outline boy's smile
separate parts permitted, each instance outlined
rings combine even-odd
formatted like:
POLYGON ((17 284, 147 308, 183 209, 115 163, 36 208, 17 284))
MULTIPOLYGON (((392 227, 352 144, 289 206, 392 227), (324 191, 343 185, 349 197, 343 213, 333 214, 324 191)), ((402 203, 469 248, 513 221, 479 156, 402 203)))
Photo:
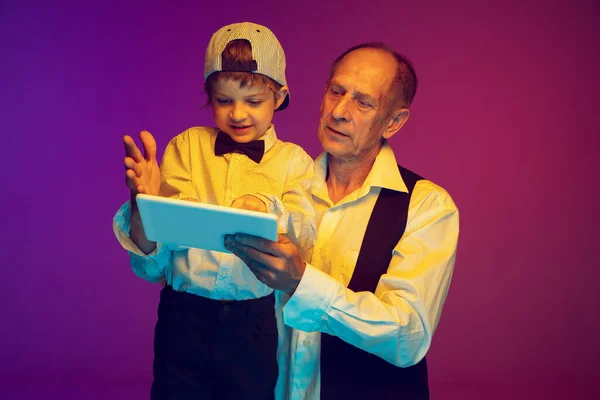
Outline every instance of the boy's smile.
POLYGON ((259 85, 240 87, 240 82, 233 80, 218 79, 213 88, 212 99, 213 118, 218 128, 229 136, 235 141, 241 143, 246 143, 260 138, 270 126, 276 106, 273 91, 265 85, 259 85))

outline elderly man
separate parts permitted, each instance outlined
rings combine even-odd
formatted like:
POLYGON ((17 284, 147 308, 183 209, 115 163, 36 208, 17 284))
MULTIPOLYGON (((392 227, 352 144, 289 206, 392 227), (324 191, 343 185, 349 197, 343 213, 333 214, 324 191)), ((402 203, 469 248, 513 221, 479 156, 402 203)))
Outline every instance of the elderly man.
POLYGON ((325 152, 316 160, 316 174, 312 184, 312 194, 317 214, 318 236, 310 264, 303 261, 294 245, 283 236, 277 243, 242 234, 225 237, 226 246, 243 260, 262 282, 289 295, 283 311, 284 321, 291 331, 288 359, 289 377, 286 388, 291 398, 356 399, 429 399, 426 357, 448 290, 454 266, 459 228, 457 208, 448 193, 437 185, 398 165, 387 140, 399 131, 409 118, 409 107, 415 95, 417 84, 414 68, 408 60, 383 44, 361 44, 343 53, 333 64, 322 103, 318 136, 325 152))

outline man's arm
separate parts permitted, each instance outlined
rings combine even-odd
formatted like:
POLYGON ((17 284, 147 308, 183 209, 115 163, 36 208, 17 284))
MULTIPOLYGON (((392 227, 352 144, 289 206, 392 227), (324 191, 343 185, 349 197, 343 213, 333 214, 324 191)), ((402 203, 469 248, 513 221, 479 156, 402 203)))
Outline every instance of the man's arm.
POLYGON ((268 286, 278 286, 293 295, 284 308, 285 323, 292 327, 306 331, 319 331, 332 334, 364 350, 375 354, 396 365, 405 367, 415 364, 423 357, 428 349, 445 300, 454 265, 458 235, 458 212, 448 195, 444 193, 446 197, 424 212, 418 212, 412 219, 411 227, 397 245, 387 272, 381 278, 375 293, 365 292, 356 293, 346 288, 337 280, 309 265, 305 266, 294 256, 289 244, 268 242, 240 235, 233 248, 249 261, 250 267, 268 286))

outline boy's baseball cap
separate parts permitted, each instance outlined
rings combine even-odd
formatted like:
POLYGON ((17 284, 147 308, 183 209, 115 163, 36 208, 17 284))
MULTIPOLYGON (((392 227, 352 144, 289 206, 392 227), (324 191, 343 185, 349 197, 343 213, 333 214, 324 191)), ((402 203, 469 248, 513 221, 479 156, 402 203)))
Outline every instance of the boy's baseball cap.
MULTIPOLYGON (((204 79, 214 72, 231 71, 239 71, 256 73, 264 75, 284 86, 288 86, 285 76, 286 63, 284 51, 278 40, 271 30, 264 26, 250 22, 242 22, 224 26, 213 34, 209 42, 206 52, 204 71, 204 79), (249 41, 252 49, 252 65, 244 66, 240 63, 223 67, 222 62, 222 53, 229 42, 236 39, 245 39, 249 41)), ((289 105, 289 92, 288 94, 278 110, 284 110, 289 105)))

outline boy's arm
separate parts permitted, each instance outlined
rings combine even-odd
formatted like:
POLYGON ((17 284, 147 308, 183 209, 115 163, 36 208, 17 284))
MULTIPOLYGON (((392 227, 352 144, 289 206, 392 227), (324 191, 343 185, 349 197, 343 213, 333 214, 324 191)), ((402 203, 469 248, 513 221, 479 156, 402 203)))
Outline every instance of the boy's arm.
POLYGON ((312 158, 298 145, 290 157, 287 177, 281 198, 267 193, 258 193, 254 195, 264 201, 267 206, 267 212, 277 215, 279 220, 279 233, 288 237, 298 248, 304 261, 310 260, 317 233, 314 208, 310 191, 314 172, 314 164, 312 158))
POLYGON ((161 181, 160 188, 160 196, 175 199, 194 201, 199 201, 197 193, 193 186, 192 179, 190 144, 190 131, 186 131, 171 140, 165 150, 160 170, 161 181))
POLYGON ((127 201, 118 211, 114 217, 113 222, 113 230, 122 247, 127 250, 130 256, 130 261, 132 269, 137 276, 143 279, 151 282, 160 283, 164 282, 165 268, 169 263, 172 253, 172 251, 160 243, 156 243, 154 250, 148 253, 139 248, 132 238, 131 229, 131 220, 132 218, 131 203, 127 201))
POLYGON ((142 224, 140 214, 135 200, 137 193, 142 193, 152 195, 158 195, 160 187, 160 172, 156 156, 156 141, 150 132, 146 131, 142 131, 139 136, 143 146, 144 155, 136 145, 133 139, 129 135, 124 136, 123 140, 125 147, 125 152, 124 165, 126 169, 126 183, 130 190, 131 197, 130 224, 130 228, 126 231, 130 233, 130 238, 143 253, 151 253, 156 247, 156 243, 147 239, 142 224))
MULTIPOLYGON (((135 161, 139 164, 144 162, 130 138, 125 139, 127 157, 125 163, 126 167, 133 171, 127 173, 128 185, 132 192, 132 199, 120 208, 113 220, 113 228, 116 236, 121 244, 130 254, 131 266, 137 276, 152 282, 164 282, 165 269, 168 265, 172 256, 172 250, 161 244, 150 241, 146 238, 135 201, 136 192, 188 200, 196 200, 196 195, 192 188, 189 148, 186 131, 169 142, 165 151, 160 169, 160 189, 155 189, 151 192, 147 190, 137 190, 144 181, 138 177, 146 175, 148 171, 139 169, 131 160, 135 161)), ((155 162, 156 146, 154 140, 148 132, 142 139, 145 152, 150 154, 155 162), (154 146, 149 150, 146 142, 154 146)))

